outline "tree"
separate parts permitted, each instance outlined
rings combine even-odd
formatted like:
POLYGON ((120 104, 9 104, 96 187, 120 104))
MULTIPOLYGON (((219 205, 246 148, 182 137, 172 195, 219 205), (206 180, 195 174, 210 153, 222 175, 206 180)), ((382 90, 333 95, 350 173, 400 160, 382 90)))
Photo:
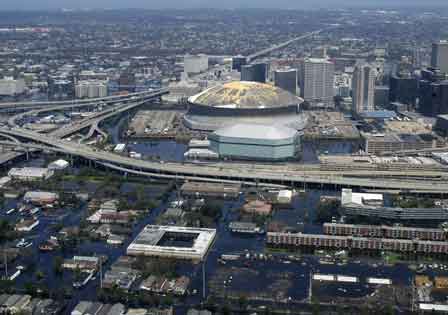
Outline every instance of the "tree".
POLYGON ((311 303, 312 309, 312 313, 313 315, 317 315, 320 314, 320 305, 318 301, 315 297, 312 297, 311 303))
POLYGON ((40 281, 44 279, 45 275, 43 271, 39 270, 37 272, 36 270, 35 276, 38 281, 40 281))

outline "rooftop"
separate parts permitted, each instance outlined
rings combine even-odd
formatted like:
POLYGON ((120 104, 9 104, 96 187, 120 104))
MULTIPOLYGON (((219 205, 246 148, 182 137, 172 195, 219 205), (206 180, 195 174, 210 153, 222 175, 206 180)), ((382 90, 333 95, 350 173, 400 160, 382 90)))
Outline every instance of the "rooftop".
POLYGON ((255 82, 241 81, 236 81, 212 87, 189 99, 190 102, 202 105, 214 107, 245 108, 263 108, 282 107, 288 105, 301 104, 303 100, 289 92, 277 87, 267 84, 255 82))
POLYGON ((189 259, 203 259, 212 243, 216 234, 216 229, 210 229, 174 226, 165 226, 147 225, 142 231, 128 247, 127 252, 130 255, 164 256, 165 257, 189 259), (176 241, 168 242, 160 242, 168 237, 175 239, 178 235, 180 238, 193 237, 192 244, 191 246, 173 246, 168 244, 176 244, 176 241))

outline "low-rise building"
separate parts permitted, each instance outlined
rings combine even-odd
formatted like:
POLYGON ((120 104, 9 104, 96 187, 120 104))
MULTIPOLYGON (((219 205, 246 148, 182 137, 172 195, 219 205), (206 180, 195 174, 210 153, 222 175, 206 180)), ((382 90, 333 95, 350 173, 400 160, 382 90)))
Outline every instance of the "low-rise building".
POLYGON ((392 153, 397 151, 430 149, 442 147, 446 144, 439 138, 430 134, 407 134, 385 133, 378 133, 374 134, 370 133, 361 133, 363 140, 363 145, 364 151, 370 154, 380 155, 384 153, 392 153))
POLYGON ((185 295, 187 292, 188 287, 190 283, 190 278, 183 276, 173 279, 169 279, 165 277, 161 277, 152 275, 143 281, 140 286, 140 289, 143 290, 155 293, 164 294, 185 295))
POLYGON ((0 297, 0 312, 3 314, 43 314, 54 315, 59 314, 62 308, 62 305, 50 299, 43 300, 38 298, 33 298, 29 295, 16 294, 12 295, 6 294, 2 294, 0 297))
POLYGON ((29 167, 24 167, 22 168, 13 168, 8 172, 8 176, 14 180, 29 181, 41 180, 45 180, 49 178, 54 175, 54 171, 47 168, 29 167))
POLYGON ((113 288, 115 285, 124 290, 129 290, 132 285, 135 281, 137 277, 137 273, 135 270, 128 268, 114 268, 108 271, 107 271, 104 277, 103 282, 103 288, 113 288))
POLYGON ((48 165, 48 169, 58 171, 64 170, 68 168, 70 164, 66 161, 62 159, 60 159, 53 162, 48 165))
POLYGON ((243 205, 243 206, 242 210, 246 213, 254 214, 258 215, 262 215, 266 216, 271 214, 272 212, 272 206, 271 204, 261 200, 252 200, 254 201, 250 201, 243 205))
POLYGON ((197 228, 174 226, 167 226, 147 225, 140 233, 131 244, 127 247, 127 254, 133 256, 141 255, 179 259, 188 259, 201 261, 206 255, 209 249, 212 245, 216 236, 216 229, 197 228))
POLYGON ((106 242, 111 245, 122 245, 124 243, 125 239, 125 237, 118 235, 114 234, 110 234, 108 237, 106 242))
POLYGON ((15 230, 19 232, 29 232, 39 225, 39 220, 32 218, 34 219, 23 219, 16 224, 15 226, 15 230))
POLYGON ((231 198, 236 198, 240 195, 241 191, 241 184, 225 184, 215 183, 211 185, 207 183, 197 182, 187 182, 182 185, 181 190, 182 195, 195 198, 204 196, 205 197, 231 198))
POLYGON ((40 205, 46 205, 55 203, 59 199, 59 195, 57 193, 41 191, 28 191, 30 192, 26 192, 23 198, 24 202, 40 205))
POLYGON ((277 198, 277 202, 281 204, 287 204, 291 203, 293 195, 293 191, 289 190, 280 190, 278 193, 277 198))
POLYGON ((71 259, 68 259, 64 260, 63 264, 63 268, 74 270, 74 269, 78 269, 88 271, 92 271, 96 270, 99 266, 100 260, 98 257, 82 256, 75 256, 71 259))
POLYGON ((262 231, 255 223, 249 222, 244 222, 234 221, 229 223, 229 228, 232 232, 236 233, 240 233, 251 234, 261 233, 262 231))

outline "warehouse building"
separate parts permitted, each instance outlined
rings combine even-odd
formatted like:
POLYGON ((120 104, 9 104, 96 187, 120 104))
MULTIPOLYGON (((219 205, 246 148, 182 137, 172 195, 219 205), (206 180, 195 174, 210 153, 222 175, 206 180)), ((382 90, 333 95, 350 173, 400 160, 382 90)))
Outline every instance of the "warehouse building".
POLYGON ((214 183, 212 186, 208 183, 202 182, 186 182, 181 186, 181 190, 182 196, 187 197, 199 198, 200 197, 204 197, 225 198, 223 199, 232 198, 238 198, 241 193, 241 184, 228 184, 214 183))
POLYGON ((59 196, 57 193, 40 191, 30 191, 26 193, 25 194, 23 198, 24 202, 41 205, 46 205, 55 203, 58 200, 59 196))
POLYGON ((291 128, 281 126, 250 124, 238 124, 226 127, 217 130, 209 136, 211 150, 219 154, 220 158, 237 159, 260 160, 272 161, 293 159, 297 157, 300 147, 300 136, 298 132, 291 128))
POLYGON ((50 178, 53 174, 54 176, 54 171, 47 168, 29 167, 25 167, 21 168, 13 168, 8 172, 8 176, 14 180, 30 181, 39 180, 44 180, 50 178))

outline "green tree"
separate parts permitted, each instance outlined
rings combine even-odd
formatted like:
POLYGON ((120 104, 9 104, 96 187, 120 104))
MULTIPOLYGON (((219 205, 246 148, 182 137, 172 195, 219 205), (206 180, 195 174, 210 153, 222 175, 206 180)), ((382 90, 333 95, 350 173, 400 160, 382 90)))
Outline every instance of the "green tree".
POLYGON ((35 276, 38 281, 40 281, 44 279, 45 277, 45 275, 43 271, 39 270, 37 272, 36 270, 35 276))

